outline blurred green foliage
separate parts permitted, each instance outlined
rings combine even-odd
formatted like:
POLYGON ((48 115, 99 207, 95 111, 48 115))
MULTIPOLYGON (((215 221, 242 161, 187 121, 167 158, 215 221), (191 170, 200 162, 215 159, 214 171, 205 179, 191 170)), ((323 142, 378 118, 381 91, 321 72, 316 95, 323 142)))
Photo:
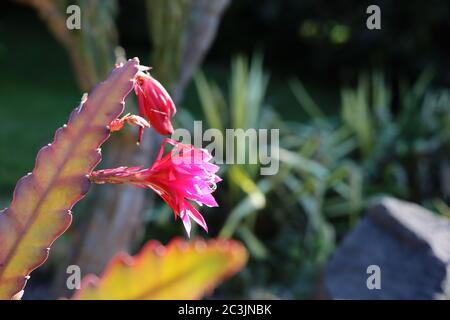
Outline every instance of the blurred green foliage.
POLYGON ((182 34, 189 21, 189 16, 184 13, 190 12, 191 0, 175 0, 171 1, 159 0, 147 0, 146 3, 148 27, 151 37, 153 45, 151 60, 153 64, 159 67, 155 70, 155 74, 162 83, 169 84, 173 84, 173 82, 179 74, 181 60, 183 40, 182 34))

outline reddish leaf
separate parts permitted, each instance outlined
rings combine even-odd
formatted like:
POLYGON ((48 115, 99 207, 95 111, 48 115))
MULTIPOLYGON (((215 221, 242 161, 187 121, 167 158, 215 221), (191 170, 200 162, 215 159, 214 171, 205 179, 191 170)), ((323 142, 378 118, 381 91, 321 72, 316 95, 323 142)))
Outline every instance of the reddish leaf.
POLYGON ((138 70, 138 59, 133 59, 113 71, 107 80, 96 87, 86 100, 81 103, 71 114, 67 125, 57 129, 53 143, 39 150, 33 172, 19 180, 16 186, 11 204, 4 212, 0 212, 0 299, 10 299, 23 289, 30 272, 42 264, 47 259, 50 246, 71 224, 71 209, 87 192, 90 184, 87 176, 101 160, 100 146, 109 136, 108 125, 122 113, 124 108, 124 99, 133 87, 133 80, 138 70))
POLYGON ((231 240, 213 240, 207 241, 197 240, 190 243, 176 238, 166 247, 155 241, 150 241, 137 256, 131 257, 124 253, 119 254, 109 263, 100 279, 93 275, 86 276, 83 280, 81 289, 71 299, 96 300, 110 299, 119 300, 180 299, 198 299, 212 290, 226 278, 239 271, 246 263, 248 256, 246 249, 238 242, 231 240))

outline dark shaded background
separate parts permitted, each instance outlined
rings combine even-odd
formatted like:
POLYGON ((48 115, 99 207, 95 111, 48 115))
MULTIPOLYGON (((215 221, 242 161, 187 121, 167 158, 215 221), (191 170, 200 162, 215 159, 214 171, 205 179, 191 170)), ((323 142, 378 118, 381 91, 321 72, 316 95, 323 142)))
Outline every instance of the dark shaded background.
MULTIPOLYGON (((325 82, 334 82, 354 75, 362 69, 379 66, 392 69, 394 73, 413 75, 429 65, 444 71, 448 71, 449 63, 450 45, 448 40, 450 4, 446 1, 374 1, 365 1, 283 0, 279 1, 269 0, 240 0, 233 2, 225 14, 215 42, 208 56, 207 62, 227 64, 231 55, 237 53, 251 54, 256 49, 262 50, 266 58, 266 64, 269 69, 286 75, 295 74, 325 82), (378 4, 382 9, 382 30, 367 30, 366 25, 366 8, 372 4, 378 4)), ((121 13, 119 19, 119 28, 121 32, 121 42, 126 47, 142 48, 150 46, 145 31, 143 17, 136 17, 133 13, 142 9, 143 4, 138 1, 121 1, 121 13)), ((448 84, 450 80, 448 72, 442 71, 441 80, 448 84)))

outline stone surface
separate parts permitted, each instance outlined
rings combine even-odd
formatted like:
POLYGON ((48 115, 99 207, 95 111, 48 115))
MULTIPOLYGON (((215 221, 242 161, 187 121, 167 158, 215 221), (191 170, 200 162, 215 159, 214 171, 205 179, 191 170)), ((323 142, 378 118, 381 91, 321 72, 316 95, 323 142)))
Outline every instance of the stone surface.
POLYGON ((343 241, 326 266, 324 282, 324 287, 327 297, 333 299, 450 299, 450 220, 439 216, 417 205, 392 198, 386 197, 370 208, 368 214, 343 241), (367 268, 372 265, 380 266, 380 289, 369 289, 367 285, 368 278, 374 276, 372 272, 368 273, 367 268))

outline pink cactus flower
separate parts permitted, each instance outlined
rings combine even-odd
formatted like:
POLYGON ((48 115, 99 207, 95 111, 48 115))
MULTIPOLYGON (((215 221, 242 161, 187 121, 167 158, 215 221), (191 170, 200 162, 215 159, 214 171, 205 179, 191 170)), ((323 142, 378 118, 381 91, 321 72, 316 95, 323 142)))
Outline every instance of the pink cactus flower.
POLYGON ((167 138, 162 145, 157 158, 153 165, 147 169, 140 167, 122 167, 96 171, 91 174, 91 181, 98 184, 110 183, 115 184, 129 184, 143 188, 150 188, 160 195, 174 212, 175 218, 180 217, 189 236, 191 227, 191 218, 205 230, 208 231, 207 225, 203 217, 192 205, 189 200, 193 201, 202 206, 214 207, 218 205, 212 194, 221 178, 216 175, 219 167, 209 161, 213 158, 207 150, 195 148, 191 145, 183 144, 167 138), (166 143, 173 145, 173 149, 164 156, 166 143))
MULTIPOLYGON (((141 71, 137 75, 135 81, 134 89, 138 99, 138 104, 139 114, 143 117, 148 120, 155 130, 162 135, 169 135, 173 134, 173 127, 170 118, 176 114, 176 107, 170 96, 163 86, 159 82, 146 72, 150 68, 146 67, 141 67, 141 71)), ((141 137, 144 128, 141 128, 140 135, 141 137)))

